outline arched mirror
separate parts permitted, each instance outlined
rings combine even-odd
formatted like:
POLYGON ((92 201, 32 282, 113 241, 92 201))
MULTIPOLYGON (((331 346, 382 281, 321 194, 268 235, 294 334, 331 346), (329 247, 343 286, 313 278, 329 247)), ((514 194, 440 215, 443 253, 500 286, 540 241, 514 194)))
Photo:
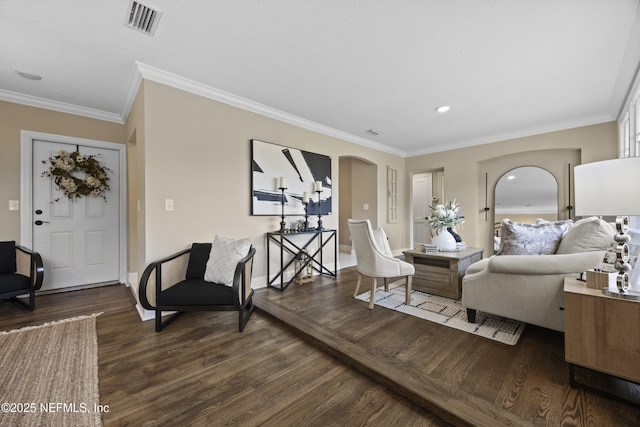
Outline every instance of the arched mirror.
POLYGON ((535 223, 538 218, 553 221, 558 220, 558 185, 554 176, 546 170, 539 167, 526 166, 513 169, 504 174, 496 184, 494 198, 495 228, 494 233, 499 238, 499 229, 502 219, 508 218, 516 222, 527 223, 535 223))

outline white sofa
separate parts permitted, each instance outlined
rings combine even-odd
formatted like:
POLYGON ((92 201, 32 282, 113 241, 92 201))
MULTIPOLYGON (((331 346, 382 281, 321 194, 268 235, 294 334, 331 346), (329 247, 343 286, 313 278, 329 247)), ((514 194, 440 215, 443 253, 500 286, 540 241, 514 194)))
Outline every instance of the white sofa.
MULTIPOLYGON (((564 302, 563 285, 565 276, 578 274, 598 266, 603 259, 605 251, 613 242, 613 237, 616 232, 612 225, 596 217, 589 217, 573 223, 564 222, 565 226, 559 226, 560 231, 557 241, 552 243, 550 252, 541 251, 536 254, 523 254, 522 245, 515 245, 515 249, 504 248, 509 245, 504 242, 505 230, 503 221, 503 243, 498 254, 473 264, 467 269, 462 286, 462 304, 467 310, 468 320, 475 323, 476 310, 497 315, 559 331, 564 331, 564 302)), ((519 224, 524 231, 522 240, 537 250, 545 246, 532 243, 537 232, 549 233, 549 226, 542 224, 528 225, 519 224)), ((517 236, 518 232, 510 234, 517 236)))

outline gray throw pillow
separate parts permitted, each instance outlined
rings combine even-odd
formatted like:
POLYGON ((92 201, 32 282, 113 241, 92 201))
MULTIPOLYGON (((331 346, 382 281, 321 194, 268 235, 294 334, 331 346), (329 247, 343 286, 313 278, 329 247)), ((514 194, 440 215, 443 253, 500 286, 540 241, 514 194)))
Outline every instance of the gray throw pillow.
POLYGON ((528 224, 515 222, 509 219, 504 219, 501 224, 501 245, 496 255, 529 255, 554 254, 564 233, 572 224, 572 220, 551 222, 543 221, 536 224, 528 224))

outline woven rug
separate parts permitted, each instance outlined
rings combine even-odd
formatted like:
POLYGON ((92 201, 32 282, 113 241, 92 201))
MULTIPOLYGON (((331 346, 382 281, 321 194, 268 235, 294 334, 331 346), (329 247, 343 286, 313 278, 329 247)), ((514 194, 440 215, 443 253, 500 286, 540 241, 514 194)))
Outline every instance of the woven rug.
MULTIPOLYGON (((405 285, 390 287, 388 293, 382 289, 376 289, 374 304, 470 333, 511 345, 516 344, 524 329, 525 323, 477 311, 476 323, 467 322, 466 310, 462 305, 460 301, 428 294, 413 290, 411 294, 410 306, 405 304, 405 285)), ((355 297, 368 303, 370 299, 370 290, 355 297)))
POLYGON ((0 414, 0 426, 102 426, 102 418, 99 408, 98 357, 96 318, 98 314, 94 314, 0 333, 0 403, 2 407, 0 414))

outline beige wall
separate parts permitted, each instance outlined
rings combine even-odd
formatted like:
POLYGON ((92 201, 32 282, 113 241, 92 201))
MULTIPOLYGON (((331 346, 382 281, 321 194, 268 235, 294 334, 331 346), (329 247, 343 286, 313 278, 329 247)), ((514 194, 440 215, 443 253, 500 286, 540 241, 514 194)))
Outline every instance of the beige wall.
POLYGON ((138 92, 126 121, 125 128, 127 139, 127 176, 128 198, 127 202, 128 244, 128 271, 141 275, 145 267, 146 252, 144 243, 145 239, 145 200, 144 196, 145 174, 144 152, 145 144, 144 95, 144 82, 138 92))
MULTIPOLYGON (((210 241, 217 234, 233 237, 249 237, 258 250, 255 271, 257 278, 266 275, 265 232, 278 229, 280 217, 250 216, 250 139, 258 139, 331 156, 335 191, 333 215, 323 218, 326 228, 342 227, 338 202, 340 198, 339 159, 352 157, 366 160, 376 166, 376 175, 371 179, 377 201, 375 206, 370 195, 365 195, 373 216, 389 235, 391 248, 397 251, 408 247, 410 228, 409 180, 412 172, 444 168, 446 200, 455 198, 462 204, 467 220, 461 232, 468 245, 489 247, 493 218, 484 221, 485 173, 489 175, 488 186, 491 196, 499 175, 516 166, 537 165, 548 169, 551 163, 561 176, 567 163, 575 164, 615 158, 617 154, 617 125, 613 122, 409 158, 403 158, 331 137, 152 82, 144 81, 125 125, 113 123, 0 101, 0 220, 1 240, 19 240, 20 212, 8 211, 8 200, 18 200, 20 195, 20 131, 24 130, 72 136, 127 144, 128 168, 129 271, 141 274, 148 262, 188 246, 192 241, 210 241), (400 178, 399 223, 386 224, 386 166, 398 168, 400 178), (164 212, 165 198, 175 199, 175 212, 164 212)), ((556 177, 565 192, 567 175, 556 177)), ((350 191, 358 191, 356 180, 350 191)), ((358 216, 352 209, 351 216, 358 216)))
POLYGON ((352 206, 350 202, 345 202, 352 200, 352 187, 351 183, 352 173, 352 158, 342 158, 339 162, 339 177, 338 181, 340 198, 339 203, 339 245, 346 249, 351 250, 351 244, 349 237, 348 225, 347 220, 353 217, 352 212, 352 206))
MULTIPOLYGON (((485 247, 485 256, 492 254, 493 212, 493 191, 497 182, 501 175, 517 166, 540 166, 552 172, 558 181, 559 189, 559 208, 567 206, 568 181, 567 164, 571 165, 615 158, 617 154, 617 125, 615 121, 601 124, 577 128, 465 148, 408 158, 406 162, 407 173, 444 167, 445 191, 447 200, 456 199, 462 206, 466 220, 460 232, 468 246, 485 247), (491 209, 486 220, 484 210, 486 193, 488 205, 491 209)), ((567 210, 559 212, 561 218, 568 216, 567 210)))
MULTIPOLYGON (((136 172, 144 181, 144 189, 139 192, 145 219, 144 233, 138 232, 144 238, 145 258, 138 260, 138 269, 150 261, 170 254, 196 241, 211 241, 216 234, 232 237, 249 237, 258 251, 253 275, 264 278, 266 274, 265 232, 279 229, 279 216, 250 216, 250 139, 256 139, 327 155, 332 158, 334 198, 333 215, 323 218, 325 228, 337 228, 339 220, 339 158, 345 156, 362 158, 378 166, 372 185, 377 193, 377 200, 385 200, 386 165, 394 166, 404 176, 404 158, 392 155, 324 135, 156 83, 144 81, 144 150, 140 149, 140 134, 138 129, 138 157, 144 156, 144 169, 136 172), (175 208, 173 212, 164 212, 164 199, 174 199, 175 208)), ((393 249, 404 248, 404 223, 385 225, 393 249)), ((372 207, 379 218, 386 218, 384 208, 380 204, 372 207)), ((404 182, 400 190, 404 195, 404 182)), ((400 206, 406 205, 402 198, 400 206)))
POLYGON ((377 179, 379 166, 361 159, 352 157, 341 157, 339 161, 340 175, 340 186, 341 196, 339 202, 340 217, 339 230, 340 245, 351 246, 347 221, 349 219, 369 219, 373 228, 377 228, 379 222, 386 230, 386 211, 382 217, 378 217, 378 205, 386 202, 386 194, 384 200, 378 201, 377 179), (369 209, 364 209, 367 204, 369 209))
MULTIPOLYGON (((352 175, 350 180, 352 188, 351 211, 353 219, 369 219, 373 228, 380 226, 387 229, 386 218, 386 191, 382 200, 378 200, 379 195, 378 190, 374 184, 376 181, 376 176, 380 173, 379 168, 383 169, 382 173, 386 176, 386 167, 383 165, 378 166, 358 159, 352 159, 352 175), (381 214, 378 214, 378 203, 385 205, 381 214)), ((384 186, 386 189, 386 181, 384 186)))
POLYGON ((125 143, 124 125, 38 108, 8 102, 0 101, 0 240, 14 240, 29 247, 32 242, 20 242, 20 211, 8 211, 8 200, 20 200, 20 161, 21 131, 23 130, 76 137, 118 143, 125 143))
MULTIPOLYGON (((339 156, 364 158, 377 167, 377 176, 369 177, 370 187, 376 195, 367 197, 373 217, 386 218, 384 207, 378 205, 373 199, 385 200, 385 167, 390 164, 404 174, 404 158, 333 138, 152 82, 145 81, 139 91, 125 125, 113 123, 6 102, 0 102, 0 201, 7 209, 0 209, 1 240, 20 240, 20 212, 8 211, 8 200, 20 200, 20 130, 27 130, 127 144, 128 205, 127 210, 128 236, 128 271, 140 275, 149 262, 187 246, 194 241, 211 241, 215 234, 251 238, 258 251, 254 273, 258 277, 266 275, 265 232, 279 228, 280 217, 250 216, 250 139, 258 139, 331 156, 334 179, 338 177, 339 156), (164 201, 167 197, 175 200, 175 212, 164 212, 164 201)), ((404 248, 404 224, 394 224, 386 228, 393 248, 397 250, 404 248)), ((333 215, 323 218, 325 228, 337 228, 339 212, 339 179, 334 184, 335 191, 333 215)))

